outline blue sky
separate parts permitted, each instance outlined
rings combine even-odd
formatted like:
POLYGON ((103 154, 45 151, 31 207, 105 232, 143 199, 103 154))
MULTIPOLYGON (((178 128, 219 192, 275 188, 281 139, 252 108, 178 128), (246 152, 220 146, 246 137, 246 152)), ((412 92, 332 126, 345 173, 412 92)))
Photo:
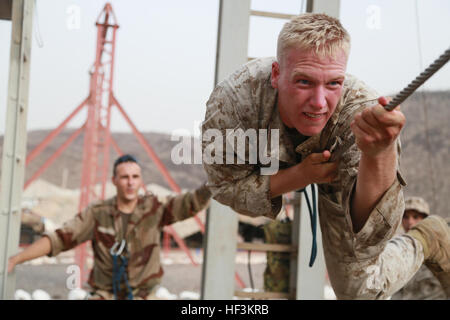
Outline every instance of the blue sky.
MULTIPOLYGON (((140 130, 171 133, 175 130, 184 129, 193 132, 195 124, 204 118, 205 104, 213 87, 219 0, 176 0, 166 1, 144 0, 111 0, 120 27, 117 36, 117 42, 114 89, 117 98, 140 130)), ((384 95, 395 93, 403 88, 421 71, 420 62, 425 67, 450 46, 450 0, 418 0, 419 31, 417 27, 415 0, 341 0, 341 21, 352 36, 352 49, 347 71, 355 75, 384 95), (421 40, 422 62, 419 55, 418 31, 421 40)), ((88 72, 94 60, 96 37, 95 20, 106 2, 98 0, 38 0, 34 22, 28 125, 29 130, 56 127, 88 94, 89 79, 88 72), (73 17, 74 8, 79 11, 79 28, 69 23, 73 17), (43 47, 39 46, 38 38, 42 39, 43 47)), ((285 20, 251 17, 248 55, 254 57, 275 56, 276 38, 285 20)), ((0 20, 0 135, 4 132, 6 108, 6 96, 9 60, 10 22, 0 20)), ((301 0, 252 0, 252 9, 294 14, 300 12, 301 0)), ((450 90, 450 64, 426 83, 425 90, 450 90)), ((129 131, 128 125, 114 112, 112 122, 112 131, 129 131)), ((70 127, 78 127, 84 120, 86 115, 82 114, 70 123, 70 127)))

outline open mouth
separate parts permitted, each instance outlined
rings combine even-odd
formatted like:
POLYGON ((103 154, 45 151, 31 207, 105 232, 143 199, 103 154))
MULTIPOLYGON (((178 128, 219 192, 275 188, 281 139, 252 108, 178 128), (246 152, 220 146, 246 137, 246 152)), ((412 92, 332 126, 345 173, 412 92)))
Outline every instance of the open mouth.
POLYGON ((306 117, 313 119, 320 119, 326 116, 326 113, 313 113, 303 112, 304 115, 306 115, 306 117))

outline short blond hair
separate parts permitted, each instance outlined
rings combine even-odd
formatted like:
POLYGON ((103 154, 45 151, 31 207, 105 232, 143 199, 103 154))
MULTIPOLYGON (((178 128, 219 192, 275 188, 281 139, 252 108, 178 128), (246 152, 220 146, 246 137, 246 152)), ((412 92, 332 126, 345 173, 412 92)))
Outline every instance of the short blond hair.
POLYGON ((285 50, 292 47, 310 50, 321 56, 327 56, 334 57, 342 49, 348 57, 350 49, 350 36, 338 19, 329 16, 325 14, 317 13, 305 13, 293 18, 284 25, 278 37, 277 50, 277 58, 279 63, 285 50))

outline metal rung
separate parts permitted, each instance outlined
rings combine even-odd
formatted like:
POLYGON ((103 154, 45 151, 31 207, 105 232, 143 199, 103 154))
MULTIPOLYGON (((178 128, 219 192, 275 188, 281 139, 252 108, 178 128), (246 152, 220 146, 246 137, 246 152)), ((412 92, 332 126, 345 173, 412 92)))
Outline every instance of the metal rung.
POLYGON ((284 244, 275 244, 259 243, 255 243, 243 242, 237 244, 237 249, 256 251, 261 251, 268 252, 266 251, 277 252, 297 252, 298 248, 295 246, 284 244))
POLYGON ((289 20, 298 15, 285 14, 273 12, 260 11, 252 10, 250 11, 250 15, 255 16, 265 17, 289 20))
POLYGON ((245 298, 262 299, 293 299, 292 295, 288 293, 278 292, 253 292, 235 291, 234 294, 237 297, 245 298))

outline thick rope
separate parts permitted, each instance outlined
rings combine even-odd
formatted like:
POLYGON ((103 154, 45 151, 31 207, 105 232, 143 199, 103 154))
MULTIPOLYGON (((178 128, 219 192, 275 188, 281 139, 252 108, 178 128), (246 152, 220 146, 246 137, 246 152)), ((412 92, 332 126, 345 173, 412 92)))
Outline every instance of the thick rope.
POLYGON ((424 71, 405 88, 392 99, 384 108, 389 111, 393 110, 397 106, 409 97, 412 93, 450 60, 450 47, 436 60, 424 71))

